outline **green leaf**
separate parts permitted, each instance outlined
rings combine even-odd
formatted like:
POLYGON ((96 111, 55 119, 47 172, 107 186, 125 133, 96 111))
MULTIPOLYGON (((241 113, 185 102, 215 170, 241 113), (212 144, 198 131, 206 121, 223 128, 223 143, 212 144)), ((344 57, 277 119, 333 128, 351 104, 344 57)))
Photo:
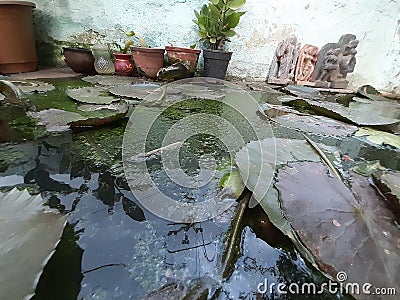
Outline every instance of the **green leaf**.
POLYGON ((224 32, 224 36, 227 37, 232 37, 236 35, 236 32, 232 30, 227 30, 229 31, 224 32))
POLYGON ((215 44, 216 42, 216 38, 215 37, 211 37, 210 39, 210 43, 215 44))
POLYGON ((240 14, 236 12, 234 12, 234 13, 227 17, 226 20, 226 25, 230 26, 228 27, 231 28, 235 28, 238 24, 240 20, 240 14))
POLYGON ((214 5, 210 4, 209 7, 210 11, 216 16, 219 18, 221 18, 221 14, 219 9, 214 5))
POLYGON ((194 13, 197 19, 201 16, 200 15, 198 11, 196 10, 194 10, 194 13))
POLYGON ((203 5, 201 11, 201 15, 205 16, 208 15, 209 11, 208 7, 207 5, 203 5))
POLYGON ((213 5, 217 5, 219 2, 219 0, 210 0, 210 1, 213 5))
POLYGON ((231 0, 227 2, 227 6, 231 9, 236 10, 242 7, 246 2, 246 0, 231 0))

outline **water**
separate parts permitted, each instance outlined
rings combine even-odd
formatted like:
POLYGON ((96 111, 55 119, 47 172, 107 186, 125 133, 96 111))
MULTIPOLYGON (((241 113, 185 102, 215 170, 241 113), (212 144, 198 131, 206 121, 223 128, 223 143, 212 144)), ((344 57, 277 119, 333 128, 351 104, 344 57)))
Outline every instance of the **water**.
MULTIPOLYGON (((240 248, 231 276, 222 280, 221 256, 226 246, 226 240, 235 206, 213 220, 189 225, 170 222, 158 217, 144 208, 131 192, 124 176, 121 157, 122 139, 127 120, 122 120, 107 126, 89 130, 71 131, 48 135, 25 116, 23 111, 14 107, 0 107, 1 129, 0 168, 0 189, 6 191, 14 187, 27 188, 30 193, 41 193, 49 205, 68 215, 68 225, 54 255, 46 266, 37 287, 35 299, 139 299, 169 283, 182 282, 188 290, 199 279, 216 299, 338 299, 344 296, 325 293, 314 297, 297 295, 280 295, 276 289, 262 293, 257 292, 258 284, 267 282, 271 284, 312 282, 319 285, 326 281, 325 277, 303 260, 290 241, 271 225, 260 207, 246 211, 241 231, 240 248)), ((188 174, 196 174, 199 170, 198 159, 206 154, 212 156, 217 163, 218 171, 208 185, 196 191, 188 191, 168 182, 157 155, 146 160, 151 176, 168 195, 180 195, 188 201, 214 195, 220 189, 219 181, 226 173, 231 171, 229 153, 218 140, 207 134, 193 136, 187 140, 181 149, 181 164, 188 174)), ((221 115, 235 115, 230 109, 210 100, 191 100, 165 111, 154 124, 146 150, 158 148, 165 133, 178 120, 193 113, 205 112, 221 115)), ((78 79, 55 82, 57 90, 44 94, 34 94, 29 97, 36 108, 43 109, 49 107, 49 101, 62 109, 70 106, 71 102, 63 93, 66 87, 87 85, 78 79)), ((355 138, 344 141, 341 146, 337 140, 326 138, 327 144, 332 147, 342 146, 349 151, 354 151, 355 138)), ((255 139, 254 133, 244 123, 239 126, 246 142, 255 139)), ((296 136, 296 132, 276 126, 275 133, 279 136, 296 136)), ((383 153, 366 150, 369 159, 379 158, 383 153)), ((394 159, 387 158, 387 164, 392 164, 394 159)), ((259 119, 260 127, 264 121, 259 119)))

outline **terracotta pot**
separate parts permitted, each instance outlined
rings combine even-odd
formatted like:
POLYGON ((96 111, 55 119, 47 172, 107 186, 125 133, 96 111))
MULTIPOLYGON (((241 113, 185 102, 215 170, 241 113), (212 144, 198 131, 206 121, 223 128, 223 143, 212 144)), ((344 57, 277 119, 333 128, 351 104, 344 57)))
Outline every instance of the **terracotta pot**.
POLYGON ((225 79, 227 68, 233 52, 228 52, 220 50, 203 50, 204 66, 204 77, 211 77, 221 79, 225 79))
POLYGON ((4 74, 35 71, 37 68, 37 54, 35 44, 33 25, 33 8, 36 8, 35 3, 23 1, 0 1, 0 72, 4 74))
POLYGON ((196 70, 197 66, 198 59, 201 52, 201 50, 194 49, 188 48, 175 47, 169 46, 165 47, 169 64, 173 64, 179 62, 183 63, 184 65, 188 67, 189 71, 193 77, 196 70))
POLYGON ((81 48, 63 47, 63 51, 64 59, 67 64, 74 72, 86 74, 96 74, 94 66, 94 58, 90 49, 81 48))
POLYGON ((133 75, 134 67, 131 61, 132 54, 120 53, 112 53, 115 57, 114 68, 115 66, 115 71, 117 75, 125 76, 129 76, 133 75))
POLYGON ((156 48, 151 48, 139 47, 131 46, 131 51, 134 62, 136 68, 138 73, 147 77, 154 78, 156 77, 159 70, 163 67, 164 59, 164 49, 156 48))

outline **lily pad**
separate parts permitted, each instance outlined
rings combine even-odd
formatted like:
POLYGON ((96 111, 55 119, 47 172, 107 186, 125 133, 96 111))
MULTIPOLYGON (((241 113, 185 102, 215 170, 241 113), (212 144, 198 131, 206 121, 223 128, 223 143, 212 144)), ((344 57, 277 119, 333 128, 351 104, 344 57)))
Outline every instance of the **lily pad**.
POLYGON ((25 93, 32 93, 37 92, 39 93, 53 91, 55 88, 55 86, 49 83, 44 82, 40 81, 12 81, 13 84, 16 85, 19 89, 25 93))
POLYGON ((357 127, 352 125, 329 118, 322 116, 316 116, 300 114, 291 113, 287 114, 279 115, 273 118, 276 122, 283 126, 295 129, 307 133, 327 136, 344 137, 352 134, 357 131, 357 127))
MULTIPOLYGON (((357 283, 361 286, 366 283, 370 283, 375 287, 393 287, 399 290, 400 286, 400 248, 399 229, 393 224, 394 216, 391 211, 386 208, 384 199, 378 195, 365 177, 352 173, 352 186, 351 190, 341 181, 335 177, 329 176, 327 168, 322 163, 303 162, 290 164, 279 171, 276 186, 279 190, 282 210, 304 245, 311 253, 321 269, 337 280, 339 272, 345 272, 348 283, 357 283)), ((352 295, 360 299, 366 299, 365 295, 352 295)), ((377 299, 373 295, 370 299, 377 299)))
POLYGON ((373 174, 373 178, 378 187, 383 194, 391 203, 395 213, 399 219, 400 215, 400 172, 396 171, 385 171, 381 173, 377 173, 373 174))
POLYGON ((349 103, 349 106, 345 106, 334 102, 330 102, 316 101, 308 99, 297 99, 288 103, 295 106, 307 106, 318 113, 332 118, 362 126, 380 126, 391 125, 400 123, 399 109, 400 105, 394 102, 386 101, 382 102, 372 101, 368 103, 362 103, 354 101, 349 103))
POLYGON ((303 98, 317 100, 321 100, 325 98, 323 95, 321 95, 319 91, 311 87, 304 86, 298 85, 289 85, 283 90, 285 90, 296 96, 303 98))
POLYGON ((29 116, 39 120, 38 125, 46 125, 46 130, 50 132, 56 132, 68 130, 70 127, 89 126, 103 125, 117 120, 125 116, 128 110, 128 107, 125 102, 121 101, 121 102, 111 104, 110 106, 106 106, 99 109, 95 109, 95 106, 85 106, 81 113, 68 111, 57 109, 49 109, 36 112, 32 112, 28 113, 29 116))
POLYGON ((0 267, 2 271, 0 277, 0 295, 9 299, 19 299, 30 298, 34 292, 35 287, 45 264, 54 250, 62 234, 66 221, 66 216, 61 215, 56 211, 43 206, 43 200, 40 195, 32 196, 25 190, 19 191, 15 188, 7 193, 0 193, 0 238, 1 242, 0 253, 0 267))
POLYGON ((120 100, 112 96, 109 96, 107 90, 101 87, 81 87, 83 88, 69 89, 66 90, 66 94, 71 98, 77 101, 82 103, 99 104, 109 104, 115 101, 116 101, 120 100))
POLYGON ((143 99, 156 90, 160 87, 158 84, 154 84, 145 83, 141 84, 127 85, 116 86, 109 89, 109 92, 114 95, 121 97, 123 97, 142 100, 143 99))
POLYGON ((380 94, 376 89, 369 85, 364 85, 359 88, 357 92, 363 96, 375 101, 388 100, 380 94))
POLYGON ((353 171, 358 174, 368 177, 375 173, 386 169, 380 164, 379 160, 374 160, 376 161, 369 161, 358 164, 352 168, 352 172, 353 171))
POLYGON ((266 212, 272 223, 282 231, 285 235, 291 235, 289 228, 279 208, 278 197, 272 186, 273 182, 272 180, 275 172, 275 167, 279 167, 293 161, 320 161, 319 157, 304 140, 296 140, 276 138, 276 139, 269 138, 259 141, 254 141, 249 143, 244 147, 238 151, 235 157, 235 161, 238 167, 243 180, 247 188, 252 191, 256 202, 250 200, 250 205, 253 206, 259 202, 266 212), (276 147, 276 151, 270 151, 276 147))
POLYGON ((364 137, 369 141, 372 143, 379 145, 386 145, 384 144, 390 145, 399 149, 400 149, 400 137, 396 135, 385 132, 380 131, 368 128, 360 128, 355 134, 355 136, 360 136, 364 137))
POLYGON ((136 77, 118 76, 112 75, 95 75, 91 76, 87 76, 82 78, 82 80, 93 84, 98 84, 111 87, 111 86, 126 85, 130 85, 132 84, 144 82, 146 80, 136 77))

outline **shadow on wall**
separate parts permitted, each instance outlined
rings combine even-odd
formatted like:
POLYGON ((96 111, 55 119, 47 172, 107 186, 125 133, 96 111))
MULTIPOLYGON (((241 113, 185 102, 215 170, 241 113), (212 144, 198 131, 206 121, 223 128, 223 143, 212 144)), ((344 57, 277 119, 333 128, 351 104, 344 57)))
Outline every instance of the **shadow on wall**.
POLYGON ((41 66, 53 66, 62 65, 62 42, 54 39, 49 35, 49 31, 54 27, 57 22, 56 18, 43 12, 42 10, 36 8, 34 11, 34 31, 35 35, 36 45, 38 56, 38 64, 41 66))

